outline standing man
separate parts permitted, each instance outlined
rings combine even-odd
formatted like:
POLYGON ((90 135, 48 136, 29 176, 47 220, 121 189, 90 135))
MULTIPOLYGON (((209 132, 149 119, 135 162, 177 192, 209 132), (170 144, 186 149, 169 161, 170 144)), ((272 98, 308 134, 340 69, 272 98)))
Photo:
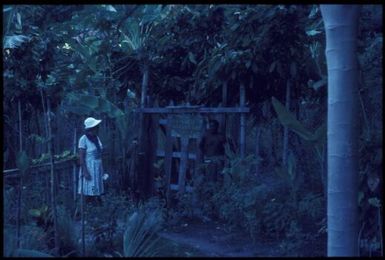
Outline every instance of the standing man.
POLYGON ((207 164, 207 169, 206 174, 208 174, 208 180, 216 182, 218 178, 218 173, 224 166, 225 152, 225 148, 226 138, 224 134, 218 132, 219 124, 217 120, 209 120, 209 127, 201 140, 199 146, 201 151, 203 155, 204 163, 207 164))

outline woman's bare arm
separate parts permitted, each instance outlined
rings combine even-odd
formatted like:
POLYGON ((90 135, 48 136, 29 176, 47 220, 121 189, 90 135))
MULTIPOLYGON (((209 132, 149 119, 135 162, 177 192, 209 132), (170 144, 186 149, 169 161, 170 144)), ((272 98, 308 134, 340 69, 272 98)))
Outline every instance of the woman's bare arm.
POLYGON ((85 159, 86 153, 85 149, 80 148, 79 151, 79 156, 80 166, 82 170, 82 172, 87 180, 89 180, 91 179, 91 175, 89 173, 87 168, 85 159))

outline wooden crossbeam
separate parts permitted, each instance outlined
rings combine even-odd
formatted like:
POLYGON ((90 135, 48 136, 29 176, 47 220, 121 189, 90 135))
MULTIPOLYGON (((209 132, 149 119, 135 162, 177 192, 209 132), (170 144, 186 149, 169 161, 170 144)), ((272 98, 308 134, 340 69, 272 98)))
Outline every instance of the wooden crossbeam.
MULTIPOLYGON (((3 174, 5 178, 6 177, 10 175, 17 175, 19 171, 19 169, 17 168, 15 169, 11 169, 3 170, 3 174)), ((57 165, 61 164, 66 163, 77 160, 76 158, 70 158, 72 159, 61 160, 63 161, 57 161, 53 163, 56 165, 57 165)), ((50 166, 50 163, 45 163, 43 164, 35 165, 28 167, 31 168, 38 168, 50 166)))
MULTIPOLYGON (((179 185, 177 184, 170 184, 170 190, 179 191, 179 185)), ((185 186, 185 191, 187 192, 191 192, 193 191, 193 187, 188 185, 185 186)))
MULTIPOLYGON (((173 152, 172 155, 173 158, 180 158, 182 157, 181 152, 173 152)), ((165 157, 165 151, 159 150, 157 152, 157 156, 160 157, 165 157)), ((189 153, 188 155, 188 159, 194 160, 196 159, 196 155, 193 153, 189 153)))
POLYGON ((206 107, 166 107, 164 108, 138 108, 133 111, 138 112, 146 113, 163 114, 170 114, 175 113, 173 114, 184 113, 248 113, 250 112, 250 108, 246 107, 215 107, 210 108, 206 107))

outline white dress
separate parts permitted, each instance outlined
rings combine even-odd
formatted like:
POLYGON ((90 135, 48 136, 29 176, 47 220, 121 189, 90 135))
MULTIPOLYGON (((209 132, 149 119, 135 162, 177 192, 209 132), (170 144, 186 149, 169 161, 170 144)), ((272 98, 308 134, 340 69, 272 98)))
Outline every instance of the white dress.
MULTIPOLYGON (((83 135, 79 140, 78 148, 82 148, 86 150, 85 160, 88 171, 91 176, 91 180, 87 180, 86 178, 83 178, 83 194, 90 196, 98 196, 104 193, 103 178, 102 180, 103 173, 103 169, 101 157, 101 152, 99 152, 94 144, 88 139, 86 135, 83 135)), ((81 185, 82 181, 81 178, 82 174, 82 170, 80 167, 79 176, 78 194, 81 194, 81 185)), ((99 138, 97 138, 101 149, 102 149, 102 144, 99 138)))

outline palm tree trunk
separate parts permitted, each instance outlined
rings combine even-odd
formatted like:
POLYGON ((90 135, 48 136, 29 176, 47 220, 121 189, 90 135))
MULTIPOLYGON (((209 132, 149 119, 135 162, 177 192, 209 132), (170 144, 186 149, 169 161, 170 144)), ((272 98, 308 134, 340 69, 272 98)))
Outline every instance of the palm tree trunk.
POLYGON ((358 64, 356 52, 357 42, 358 21, 360 9, 360 5, 320 5, 321 13, 324 21, 326 36, 326 56, 328 72, 328 117, 327 121, 328 127, 327 133, 328 173, 327 227, 328 233, 328 239, 327 252, 328 256, 358 256, 358 248, 357 244, 359 224, 358 199, 358 131, 357 117, 358 99, 357 95, 358 79, 358 64))

